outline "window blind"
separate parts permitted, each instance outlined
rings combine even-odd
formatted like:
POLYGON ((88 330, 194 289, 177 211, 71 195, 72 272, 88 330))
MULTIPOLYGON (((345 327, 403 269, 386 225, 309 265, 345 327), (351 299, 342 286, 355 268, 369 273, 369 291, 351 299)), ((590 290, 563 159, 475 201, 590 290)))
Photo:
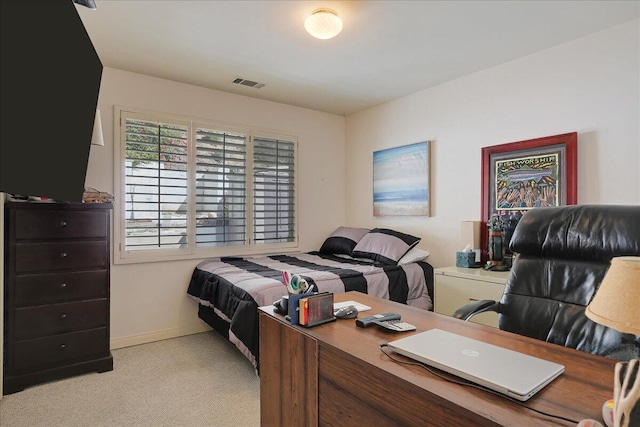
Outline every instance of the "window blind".
POLYGON ((196 246, 201 247, 213 246, 242 245, 246 243, 246 185, 247 135, 231 133, 198 127, 196 135, 196 246))
POLYGON ((253 142, 253 238, 255 243, 272 243, 291 242, 295 241, 295 189, 294 185, 295 171, 295 143, 291 141, 255 137, 253 142))
POLYGON ((125 118, 125 193, 125 250, 144 250, 166 248, 181 248, 187 246, 187 170, 188 126, 171 123, 125 118))
POLYGON ((117 134, 120 149, 117 156, 116 169, 120 204, 116 205, 118 221, 116 229, 118 260, 127 263, 132 262, 195 258, 205 256, 220 256, 252 254, 297 246, 298 234, 296 219, 296 180, 297 137, 256 132, 249 127, 233 126, 150 112, 118 109, 120 130, 117 134))

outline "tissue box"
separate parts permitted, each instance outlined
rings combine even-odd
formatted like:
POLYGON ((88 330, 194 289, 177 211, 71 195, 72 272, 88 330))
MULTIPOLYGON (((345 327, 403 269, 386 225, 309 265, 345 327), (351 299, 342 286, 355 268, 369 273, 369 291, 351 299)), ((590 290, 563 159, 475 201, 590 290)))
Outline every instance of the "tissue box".
POLYGON ((467 252, 462 252, 458 251, 460 252, 456 252, 456 266, 459 267, 469 268, 475 266, 475 251, 467 252))

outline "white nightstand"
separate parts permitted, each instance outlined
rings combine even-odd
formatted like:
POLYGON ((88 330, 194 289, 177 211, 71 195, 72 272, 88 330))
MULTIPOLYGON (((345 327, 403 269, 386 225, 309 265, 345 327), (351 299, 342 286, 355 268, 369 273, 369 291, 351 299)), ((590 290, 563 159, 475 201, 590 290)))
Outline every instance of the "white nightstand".
MULTIPOLYGON (((434 312, 443 314, 451 315, 459 308, 473 301, 486 299, 498 301, 501 299, 509 272, 486 271, 481 268, 470 268, 447 267, 434 269, 435 283, 434 293, 435 297, 434 312)), ((488 312, 474 316, 471 321, 498 328, 496 312, 488 312)))

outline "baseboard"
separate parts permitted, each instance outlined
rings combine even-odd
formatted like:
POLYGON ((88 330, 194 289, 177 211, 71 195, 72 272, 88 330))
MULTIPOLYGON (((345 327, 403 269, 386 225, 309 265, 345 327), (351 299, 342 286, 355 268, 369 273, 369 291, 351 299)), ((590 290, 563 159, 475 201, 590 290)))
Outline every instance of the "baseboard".
POLYGON ((112 350, 147 343, 193 334, 212 330, 208 325, 202 324, 189 327, 184 327, 168 329, 142 334, 113 339, 110 342, 110 346, 112 350))

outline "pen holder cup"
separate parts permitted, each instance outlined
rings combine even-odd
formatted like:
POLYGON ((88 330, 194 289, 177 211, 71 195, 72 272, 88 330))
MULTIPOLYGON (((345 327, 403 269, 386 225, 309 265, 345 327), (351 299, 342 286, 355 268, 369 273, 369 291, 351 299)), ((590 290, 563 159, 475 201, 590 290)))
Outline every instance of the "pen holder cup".
POLYGON ((475 266, 475 252, 462 252, 458 251, 456 254, 456 266, 459 267, 469 268, 475 266))
POLYGON ((307 292, 305 293, 295 294, 289 293, 288 309, 288 313, 291 324, 295 325, 299 325, 299 301, 300 299, 308 296, 313 295, 313 292, 307 292))

